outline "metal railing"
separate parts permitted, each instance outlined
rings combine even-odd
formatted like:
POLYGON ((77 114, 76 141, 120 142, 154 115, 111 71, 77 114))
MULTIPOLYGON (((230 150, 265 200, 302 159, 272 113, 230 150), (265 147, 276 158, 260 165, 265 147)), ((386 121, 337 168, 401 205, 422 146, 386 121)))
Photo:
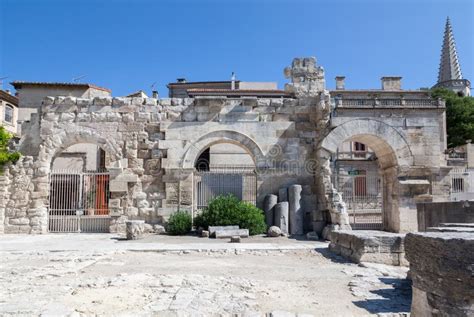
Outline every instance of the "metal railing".
POLYGON ((349 218, 352 229, 367 230, 383 230, 383 221, 382 212, 383 208, 382 189, 382 177, 375 175, 338 175, 333 177, 333 183, 338 191, 342 194, 342 198, 346 205, 349 218))
POLYGON ((445 105, 436 99, 422 98, 417 99, 387 98, 380 99, 376 98, 341 98, 339 99, 335 99, 336 107, 346 107, 350 108, 355 107, 368 108, 372 108, 397 107, 395 108, 404 107, 411 108, 442 107, 445 105))
POLYGON ((109 192, 109 174, 105 171, 91 171, 83 172, 64 170, 57 170, 51 172, 50 179, 49 218, 49 232, 109 232, 110 220, 108 205, 110 193, 109 192))
POLYGON ((235 196, 239 199, 250 203, 254 205, 256 204, 257 189, 257 175, 254 167, 244 166, 211 166, 209 171, 195 171, 194 176, 194 202, 195 210, 201 210, 207 207, 210 201, 217 196, 231 194, 235 196))

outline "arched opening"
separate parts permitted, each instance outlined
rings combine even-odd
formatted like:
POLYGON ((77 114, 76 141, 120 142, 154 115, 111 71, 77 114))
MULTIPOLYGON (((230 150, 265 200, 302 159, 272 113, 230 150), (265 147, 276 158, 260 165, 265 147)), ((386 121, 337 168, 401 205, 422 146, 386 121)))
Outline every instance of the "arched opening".
POLYGON ((349 223, 352 229, 379 230, 383 229, 383 173, 379 165, 379 160, 374 150, 367 144, 362 142, 356 138, 344 141, 338 148, 335 154, 334 152, 331 159, 332 175, 332 182, 337 191, 341 194, 349 215, 349 223))
MULTIPOLYGON (((324 177, 320 183, 321 188, 333 188, 340 194, 344 192, 343 182, 334 180, 337 176, 336 161, 341 158, 337 152, 344 154, 351 145, 352 157, 345 162, 345 173, 349 180, 351 193, 355 200, 352 204, 354 208, 360 207, 362 203, 356 204, 357 200, 372 193, 364 203, 369 204, 365 207, 366 220, 371 212, 375 213, 381 210, 381 214, 373 219, 376 224, 364 223, 359 226, 353 225, 354 228, 379 229, 398 232, 400 223, 399 196, 399 187, 398 176, 399 170, 413 165, 413 156, 404 135, 392 127, 380 121, 369 119, 357 119, 342 123, 330 132, 322 142, 321 149, 331 155, 323 156, 324 164, 330 163, 332 171, 332 178, 324 177), (372 183, 370 185, 367 176, 372 172, 372 183), (359 174, 367 173, 365 178, 359 174), (366 168, 361 168, 362 164, 366 164, 366 168), (366 161, 361 164, 357 161, 366 161)), ((337 224, 346 225, 353 221, 345 218, 339 211, 352 207, 346 196, 341 205, 336 201, 328 202, 337 205, 330 207, 332 221, 337 224)), ((354 211, 349 209, 349 213, 354 211)))
POLYGON ((48 228, 50 232, 109 232, 110 222, 109 209, 108 205, 110 196, 109 185, 109 174, 106 168, 112 159, 100 146, 92 143, 78 143, 69 146, 56 153, 51 162, 51 170, 49 188, 49 215, 48 228))
POLYGON ((194 163, 194 210, 201 210, 205 208, 212 199, 220 195, 232 194, 241 200, 256 204, 257 190, 256 165, 255 167, 254 159, 246 148, 240 145, 226 141, 219 141, 212 143, 204 148, 200 153, 194 163))

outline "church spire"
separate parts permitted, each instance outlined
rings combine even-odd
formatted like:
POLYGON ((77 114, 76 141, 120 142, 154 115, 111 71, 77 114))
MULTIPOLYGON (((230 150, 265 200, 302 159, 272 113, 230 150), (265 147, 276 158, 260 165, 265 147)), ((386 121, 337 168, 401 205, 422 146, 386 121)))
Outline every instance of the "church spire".
POLYGON ((446 21, 441 56, 437 83, 433 88, 442 87, 448 89, 465 96, 470 96, 470 83, 468 79, 463 79, 461 69, 456 50, 455 42, 449 17, 448 17, 446 21))
POLYGON ((460 66, 459 61, 457 55, 455 42, 450 21, 449 16, 446 21, 443 43, 438 77, 438 83, 447 81, 452 80, 462 79, 462 75, 460 66))

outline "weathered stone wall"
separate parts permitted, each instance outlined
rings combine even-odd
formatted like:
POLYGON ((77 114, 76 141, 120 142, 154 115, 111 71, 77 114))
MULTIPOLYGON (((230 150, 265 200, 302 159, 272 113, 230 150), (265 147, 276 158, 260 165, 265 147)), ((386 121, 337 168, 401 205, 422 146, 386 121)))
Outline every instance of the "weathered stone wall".
POLYGON ((278 194, 279 189, 295 184, 301 184, 307 231, 320 226, 328 221, 332 223, 325 236, 332 230, 350 229, 345 204, 331 182, 330 158, 339 145, 348 140, 358 140, 368 145, 375 152, 384 175, 384 228, 393 231, 406 231, 416 227, 415 197, 430 193, 430 181, 440 170, 443 156, 439 153, 444 139, 441 124, 444 119, 444 106, 433 100, 413 102, 407 106, 400 101, 400 107, 392 111, 397 116, 387 116, 387 109, 344 110, 343 104, 332 103, 330 93, 325 88, 324 71, 313 58, 296 58, 284 73, 291 81, 284 89, 295 98, 207 97, 160 99, 135 97, 131 98, 100 97, 89 99, 70 97, 47 97, 29 124, 24 124, 24 131, 29 131, 20 142, 20 150, 25 156, 20 162, 10 167, 2 180, 2 195, 0 213, 5 232, 47 232, 47 211, 49 191, 49 176, 54 158, 68 147, 80 143, 90 143, 100 146, 107 154, 106 166, 110 173, 110 208, 112 219, 111 231, 124 231, 126 219, 141 219, 151 223, 161 223, 173 212, 179 209, 193 210, 194 165, 201 152, 211 145, 228 142, 241 146, 252 156, 258 171, 257 188, 257 205, 261 207, 266 194, 278 194))
MULTIPOLYGON (((243 146, 252 155, 259 170, 258 185, 258 205, 267 193, 277 192, 280 187, 296 183, 308 186, 309 197, 315 197, 312 193, 313 176, 310 162, 312 151, 312 143, 316 136, 309 122, 311 107, 291 98, 261 99, 253 98, 232 99, 222 98, 171 99, 135 98, 102 98, 86 99, 70 97, 44 98, 38 122, 32 122, 29 132, 33 134, 26 146, 39 148, 39 153, 34 157, 25 157, 21 162, 9 168, 3 179, 6 199, 1 200, 15 207, 5 209, 5 232, 31 232, 46 232, 49 187, 48 178, 54 158, 69 146, 81 143, 91 143, 100 146, 108 155, 109 161, 107 167, 111 174, 110 188, 111 196, 109 207, 113 218, 111 231, 123 231, 126 218, 143 219, 150 223, 160 223, 178 209, 192 209, 194 164, 200 152, 212 144, 228 142, 243 146), (27 212, 34 206, 43 211, 41 224, 35 224, 37 214, 27 212), (22 184, 27 180, 31 185, 22 184)), ((306 208, 310 211, 316 205, 311 203, 306 208)))
POLYGON ((474 234, 466 232, 431 232, 429 233, 410 233, 406 235, 405 244, 406 256, 410 264, 410 274, 413 284, 413 297, 411 311, 412 316, 474 316, 474 279, 472 274, 474 259, 474 234))
POLYGON ((443 223, 474 223, 474 202, 462 201, 460 202, 432 202, 418 203, 417 206, 418 228, 419 231, 426 231, 427 228, 432 227, 436 227, 443 223))

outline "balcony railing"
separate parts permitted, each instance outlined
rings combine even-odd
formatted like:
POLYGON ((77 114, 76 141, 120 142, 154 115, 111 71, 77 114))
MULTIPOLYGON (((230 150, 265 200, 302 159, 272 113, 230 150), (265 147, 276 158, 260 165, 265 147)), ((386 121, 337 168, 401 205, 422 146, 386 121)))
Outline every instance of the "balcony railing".
POLYGON ((423 99, 411 99, 397 98, 385 99, 371 98, 373 99, 366 98, 362 98, 358 99, 352 98, 347 99, 345 98, 336 98, 335 101, 336 107, 347 108, 412 108, 443 108, 445 105, 444 101, 436 99, 431 99, 427 98, 423 99))

